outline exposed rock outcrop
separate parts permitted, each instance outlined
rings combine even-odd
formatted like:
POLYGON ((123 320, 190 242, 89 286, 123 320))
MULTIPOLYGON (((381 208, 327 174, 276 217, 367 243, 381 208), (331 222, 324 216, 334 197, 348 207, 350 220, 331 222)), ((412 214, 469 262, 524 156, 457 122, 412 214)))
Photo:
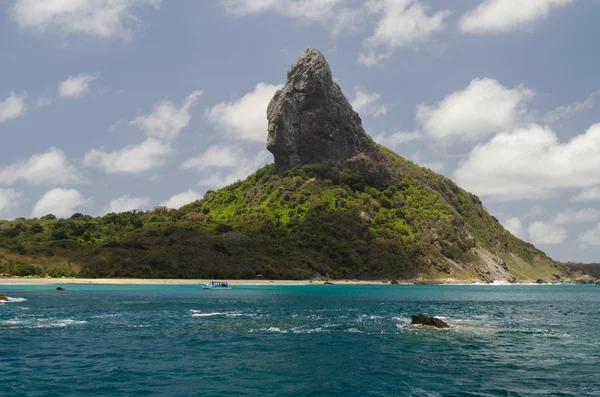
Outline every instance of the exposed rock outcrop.
POLYGON ((381 154, 372 140, 364 131, 360 117, 352 108, 338 84, 333 81, 331 69, 324 56, 317 50, 309 47, 289 69, 285 86, 275 93, 267 109, 268 127, 267 149, 274 155, 276 171, 285 171, 304 164, 320 164, 342 168, 348 168, 360 174, 371 183, 378 185, 390 184, 394 179, 393 169, 386 158, 381 154))
POLYGON ((423 314, 420 314, 412 316, 412 319, 411 324, 431 326, 438 328, 451 328, 448 324, 441 320, 435 317, 429 317, 423 315, 423 314))
POLYGON ((587 275, 585 275, 577 279, 576 280, 575 282, 578 284, 594 284, 596 280, 591 276, 587 275))
POLYGON ((0 295, 0 301, 7 301, 9 300, 8 297, 4 296, 5 295, 0 295))

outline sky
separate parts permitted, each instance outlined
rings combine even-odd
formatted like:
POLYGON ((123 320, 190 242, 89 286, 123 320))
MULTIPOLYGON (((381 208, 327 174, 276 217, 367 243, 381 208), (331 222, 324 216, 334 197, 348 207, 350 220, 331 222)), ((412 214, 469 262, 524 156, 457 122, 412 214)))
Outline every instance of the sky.
POLYGON ((164 205, 174 209, 202 197, 208 189, 216 189, 243 178, 274 159, 265 149, 267 132, 266 107, 274 92, 284 83, 287 69, 306 48, 315 47, 327 57, 337 82, 360 115, 367 134, 399 154, 448 177, 481 198, 487 210, 515 235, 532 243, 559 261, 600 262, 600 55, 595 38, 600 37, 600 0, 285 0, 3 0, 0 5, 0 219, 42 216, 49 213, 65 218, 76 212, 98 215, 164 205))

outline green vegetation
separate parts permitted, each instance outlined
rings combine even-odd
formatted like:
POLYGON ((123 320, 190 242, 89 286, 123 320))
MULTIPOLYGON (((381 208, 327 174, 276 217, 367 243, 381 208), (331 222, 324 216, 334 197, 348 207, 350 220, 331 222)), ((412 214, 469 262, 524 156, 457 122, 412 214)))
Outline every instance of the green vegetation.
POLYGON ((473 252, 478 249, 493 253, 511 271, 522 278, 532 278, 554 271, 554 262, 533 246, 512 236, 486 211, 477 197, 461 189, 448 179, 380 147, 394 162, 401 176, 399 184, 380 189, 367 185, 361 175, 320 165, 303 166, 282 174, 275 173, 272 166, 266 166, 249 177, 216 192, 208 191, 204 198, 175 211, 160 207, 148 212, 129 212, 94 218, 77 213, 69 219, 57 219, 52 215, 30 220, 21 218, 0 224, 0 274, 102 277, 252 278, 259 272, 270 278, 300 279, 320 275, 338 278, 439 278, 444 277, 475 278, 471 270, 460 271, 448 264, 476 264, 479 259, 473 252))

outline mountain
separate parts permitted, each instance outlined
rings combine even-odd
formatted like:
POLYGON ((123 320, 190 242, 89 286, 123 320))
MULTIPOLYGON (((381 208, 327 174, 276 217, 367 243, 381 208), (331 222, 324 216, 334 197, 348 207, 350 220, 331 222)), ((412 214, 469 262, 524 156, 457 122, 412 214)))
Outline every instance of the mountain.
POLYGON ((374 142, 363 129, 361 120, 335 82, 325 56, 310 47, 290 68, 285 86, 275 94, 267 109, 268 129, 267 149, 274 154, 275 164, 265 166, 246 179, 215 192, 209 190, 203 199, 175 211, 160 207, 148 212, 135 211, 94 218, 79 213, 68 219, 56 219, 52 215, 32 220, 20 219, 0 224, 0 273, 68 275, 95 277, 114 277, 253 278, 258 272, 270 278, 299 279, 317 277, 348 278, 456 279, 465 280, 528 280, 569 278, 571 271, 555 262, 533 246, 511 235, 483 206, 478 197, 460 188, 450 180, 403 158, 374 142))

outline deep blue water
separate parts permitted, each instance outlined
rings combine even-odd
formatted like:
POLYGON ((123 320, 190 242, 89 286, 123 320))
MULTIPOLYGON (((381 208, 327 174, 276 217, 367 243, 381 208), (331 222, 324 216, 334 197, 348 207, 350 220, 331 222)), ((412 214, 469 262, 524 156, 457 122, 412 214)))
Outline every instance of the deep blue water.
POLYGON ((68 292, 55 291, 56 286, 22 285, 0 285, 0 292, 17 300, 0 305, 0 396, 345 396, 600 396, 600 286, 271 286, 236 287, 229 291, 207 291, 191 286, 117 286, 67 285, 68 292), (409 316, 421 312, 446 318, 454 327, 449 331, 409 326, 409 316))

